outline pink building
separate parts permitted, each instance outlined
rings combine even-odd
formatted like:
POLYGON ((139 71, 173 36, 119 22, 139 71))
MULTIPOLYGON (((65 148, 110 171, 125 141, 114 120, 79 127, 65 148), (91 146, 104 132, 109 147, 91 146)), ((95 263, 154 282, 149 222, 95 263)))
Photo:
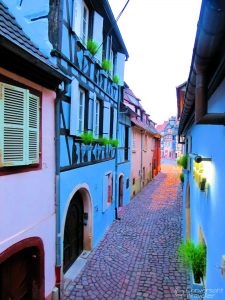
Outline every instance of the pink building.
POLYGON ((155 124, 149 117, 141 105, 139 100, 134 94, 128 86, 126 86, 125 91, 124 99, 124 103, 127 107, 133 111, 131 119, 132 126, 131 165, 131 197, 140 191, 141 191, 142 187, 148 183, 160 170, 160 137, 159 133, 155 130, 155 124))
POLYGON ((1 44, 0 81, 0 207, 1 214, 0 227, 0 299, 52 299, 52 291, 55 286, 55 228, 56 224, 55 203, 55 129, 54 110, 56 95, 55 90, 61 81, 65 79, 31 42, 9 13, 6 7, 0 6, 0 16, 5 22, 6 26, 1 26, 0 31, 1 44))

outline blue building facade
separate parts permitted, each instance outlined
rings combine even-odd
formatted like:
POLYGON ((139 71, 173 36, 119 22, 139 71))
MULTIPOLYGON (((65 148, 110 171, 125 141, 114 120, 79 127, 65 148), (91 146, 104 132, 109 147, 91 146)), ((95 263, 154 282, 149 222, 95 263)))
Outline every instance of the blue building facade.
POLYGON ((111 9, 107 0, 101 1, 66 0, 14 1, 4 1, 26 33, 49 59, 66 75, 71 78, 72 83, 68 85, 62 82, 58 91, 55 109, 56 151, 56 205, 57 217, 56 240, 56 264, 58 273, 65 274, 84 250, 89 251, 94 248, 103 236, 106 230, 115 218, 117 207, 128 203, 130 192, 129 188, 130 156, 130 122, 127 116, 119 112, 120 103, 123 98, 123 81, 125 61, 128 57, 128 53, 122 38, 111 9), (120 140, 117 150, 114 144, 108 141, 120 140), (94 53, 88 44, 97 45, 94 53), (91 141, 85 140, 84 134, 91 136, 91 141))
POLYGON ((225 166, 224 155, 225 139, 225 116, 224 112, 225 102, 225 86, 224 65, 221 64, 224 56, 224 52, 221 48, 224 36, 220 33, 224 31, 224 3, 209 1, 203 1, 201 9, 192 60, 183 109, 180 113, 180 120, 179 133, 185 144, 185 152, 188 156, 188 167, 184 177, 183 202, 184 238, 189 239, 196 244, 200 242, 205 244, 207 253, 206 262, 206 272, 204 280, 205 289, 205 294, 204 299, 212 298, 219 300, 225 299, 225 233, 224 228, 225 224, 224 213, 225 206, 224 197, 225 190, 224 186, 225 166), (204 46, 210 44, 210 49, 204 46))

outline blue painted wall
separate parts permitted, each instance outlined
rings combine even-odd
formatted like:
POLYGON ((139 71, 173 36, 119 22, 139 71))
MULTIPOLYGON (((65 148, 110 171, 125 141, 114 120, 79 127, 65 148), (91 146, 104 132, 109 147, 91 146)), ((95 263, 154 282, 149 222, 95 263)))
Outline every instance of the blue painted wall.
MULTIPOLYGON (((212 158, 212 162, 208 162, 204 165, 207 171, 207 179, 209 186, 205 192, 200 191, 193 177, 193 161, 191 171, 185 179, 185 187, 188 179, 190 183, 190 197, 191 219, 191 238, 196 244, 199 240, 199 230, 201 226, 207 248, 207 264, 206 287, 208 289, 223 289, 223 293, 216 291, 213 299, 225 299, 225 281, 222 277, 220 268, 222 255, 225 255, 225 186, 224 182, 225 174, 225 126, 199 125, 193 125, 187 135, 192 136, 192 153, 196 153, 203 156, 212 158)), ((209 112, 224 112, 225 102, 225 79, 212 96, 209 102, 209 112)))

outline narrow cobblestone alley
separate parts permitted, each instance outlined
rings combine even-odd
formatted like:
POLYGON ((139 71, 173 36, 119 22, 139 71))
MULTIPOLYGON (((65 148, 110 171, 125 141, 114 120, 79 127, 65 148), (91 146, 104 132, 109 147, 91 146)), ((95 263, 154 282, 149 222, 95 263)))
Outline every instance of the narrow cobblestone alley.
POLYGON ((187 280, 185 272, 181 270, 177 260, 176 250, 181 238, 181 204, 179 174, 178 166, 172 165, 163 165, 161 173, 152 181, 137 195, 133 198, 130 204, 120 210, 119 215, 122 220, 114 222, 103 239, 98 246, 89 256, 85 267, 75 281, 68 286, 64 299, 76 300, 89 299, 183 299, 177 296, 177 291, 186 289, 187 280))

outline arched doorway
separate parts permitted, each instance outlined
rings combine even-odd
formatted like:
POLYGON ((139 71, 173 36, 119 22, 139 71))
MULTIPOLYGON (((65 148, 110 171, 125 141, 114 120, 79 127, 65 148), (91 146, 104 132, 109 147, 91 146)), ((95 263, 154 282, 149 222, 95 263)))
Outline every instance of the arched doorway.
POLYGON ((191 227, 190 221, 191 223, 190 214, 190 185, 188 181, 186 189, 186 239, 189 240, 190 240, 190 229, 191 231, 190 225, 191 227))
POLYGON ((122 207, 123 205, 123 197, 124 181, 124 176, 122 175, 120 175, 119 180, 119 207, 122 207))
POLYGON ((84 210, 83 201, 81 193, 77 191, 71 201, 68 210, 64 230, 63 260, 64 272, 65 273, 77 258, 81 254, 83 250, 84 240, 83 230, 84 224, 84 210))
POLYGON ((0 255, 0 299, 4 300, 9 299, 32 300, 44 300, 44 255, 43 244, 39 238, 32 238, 21 241, 12 246, 0 255))

